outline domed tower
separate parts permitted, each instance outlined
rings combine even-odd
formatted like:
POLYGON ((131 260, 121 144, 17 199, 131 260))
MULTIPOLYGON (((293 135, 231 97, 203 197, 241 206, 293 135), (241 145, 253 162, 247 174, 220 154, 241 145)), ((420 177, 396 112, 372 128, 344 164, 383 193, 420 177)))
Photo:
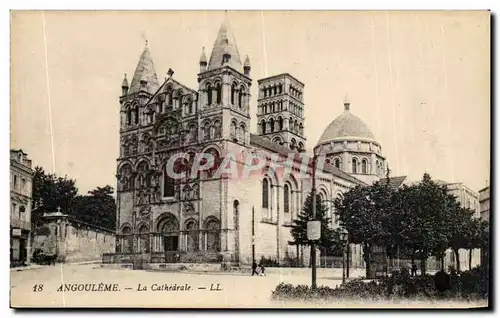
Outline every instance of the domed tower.
POLYGON ((358 117, 351 113, 350 108, 350 103, 344 102, 344 112, 332 121, 324 131, 318 142, 319 154, 327 157, 325 164, 331 164, 344 171, 369 184, 385 176, 385 157, 382 156, 382 152, 380 144, 375 139, 375 137, 368 126, 358 117))

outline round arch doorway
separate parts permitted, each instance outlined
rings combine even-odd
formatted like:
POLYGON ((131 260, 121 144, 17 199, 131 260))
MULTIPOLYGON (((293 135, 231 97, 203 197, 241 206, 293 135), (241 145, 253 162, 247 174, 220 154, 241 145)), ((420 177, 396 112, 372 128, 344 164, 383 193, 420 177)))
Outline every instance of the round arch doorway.
POLYGON ((174 262, 176 259, 176 255, 179 248, 179 224, 175 216, 169 213, 160 218, 157 224, 157 231, 161 234, 162 238, 162 246, 165 253, 165 262, 174 262))

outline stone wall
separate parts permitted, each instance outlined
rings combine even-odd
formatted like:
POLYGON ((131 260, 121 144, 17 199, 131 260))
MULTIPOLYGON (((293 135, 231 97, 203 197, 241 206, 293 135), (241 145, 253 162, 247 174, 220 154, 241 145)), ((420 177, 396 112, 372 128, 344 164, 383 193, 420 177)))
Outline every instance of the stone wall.
POLYGON ((62 218, 52 219, 38 229, 35 235, 33 246, 33 250, 40 249, 47 254, 57 254, 59 261, 67 262, 100 261, 103 253, 110 253, 114 252, 115 246, 115 236, 113 232, 96 227, 70 219, 67 216, 62 218))

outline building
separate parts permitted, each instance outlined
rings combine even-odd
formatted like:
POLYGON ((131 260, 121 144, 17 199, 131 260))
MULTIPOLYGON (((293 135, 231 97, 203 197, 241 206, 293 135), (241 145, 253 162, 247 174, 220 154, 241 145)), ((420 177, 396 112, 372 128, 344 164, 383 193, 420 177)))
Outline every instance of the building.
MULTIPOLYGON (((219 30, 209 58, 203 49, 199 60, 198 87, 190 88, 173 79, 174 71, 170 69, 164 81, 159 80, 147 43, 141 55, 130 84, 126 74, 121 84, 120 109, 120 155, 117 161, 117 234, 115 253, 105 255, 106 263, 147 262, 151 264, 176 262, 203 263, 226 261, 248 265, 254 257, 251 247, 255 247, 255 259, 266 257, 284 264, 293 260, 308 264, 308 249, 291 245, 290 226, 298 214, 312 188, 312 159, 305 155, 306 143, 304 110, 307 106, 304 98, 305 84, 291 74, 284 73, 257 80, 257 134, 250 133, 251 119, 250 113, 252 80, 250 59, 247 55, 243 62, 230 26, 226 18, 219 30), (287 175, 278 167, 268 164, 247 178, 233 178, 218 174, 216 169, 229 163, 239 172, 249 164, 237 154, 263 152, 267 158, 291 158, 291 173, 287 175), (169 159, 188 153, 188 158, 182 158, 180 166, 187 169, 198 164, 194 160, 199 153, 211 154, 215 158, 213 167, 181 180, 174 180, 166 172, 169 159)), ((344 111, 327 126, 314 149, 323 161, 316 172, 316 189, 327 206, 332 228, 339 225, 334 215, 333 202, 356 185, 367 185, 386 177, 387 160, 372 131, 352 110, 349 102, 344 102, 344 111)), ((448 184, 450 192, 456 195, 463 206, 479 210, 477 194, 461 183, 448 184)), ((350 266, 363 266, 361 247, 351 244, 349 252, 350 266)), ((405 176, 389 177, 390 187, 397 188, 412 183, 405 176)), ((450 255, 447 262, 454 261, 450 255)))
MULTIPOLYGON (((461 207, 470 209, 474 211, 473 218, 480 218, 480 212, 479 193, 471 189, 461 182, 450 183, 438 180, 436 182, 447 187, 448 193, 454 195, 461 207)), ((460 269, 465 270, 469 269, 469 259, 471 256, 471 267, 473 268, 480 265, 481 254, 480 249, 474 249, 471 251, 463 249, 459 250, 460 269)), ((446 268, 448 266, 456 267, 456 259, 455 253, 451 250, 447 250, 444 263, 446 268)))
MULTIPOLYGON (((133 262, 147 254, 149 263, 190 262, 218 262, 223 260, 243 264, 251 264, 253 243, 257 260, 264 257, 276 260, 283 264, 292 260, 298 260, 306 265, 308 261, 308 251, 289 244, 291 240, 290 227, 303 205, 306 196, 312 189, 312 159, 304 154, 307 139, 304 133, 305 84, 290 74, 279 74, 258 80, 257 113, 258 134, 250 133, 251 121, 250 112, 251 64, 248 55, 242 60, 227 18, 221 25, 209 58, 203 50, 199 61, 198 88, 190 88, 176 81, 171 70, 164 81, 159 81, 147 44, 141 55, 130 84, 126 74, 121 85, 120 107, 120 155, 117 161, 117 236, 115 253, 104 256, 108 262, 133 262), (289 175, 269 163, 247 178, 233 178, 217 175, 216 170, 223 162, 233 164, 239 172, 249 165, 236 154, 258 152, 269 158, 291 158, 289 175), (191 178, 175 181, 166 172, 168 159, 186 152, 190 156, 181 163, 183 167, 191 167, 196 154, 207 153, 214 157, 215 166, 191 178)), ((349 103, 344 103, 344 112, 326 128, 316 148, 318 153, 328 157, 316 171, 317 192, 328 207, 333 226, 338 226, 333 210, 334 200, 353 187, 370 183, 385 175, 386 160, 379 144, 367 125, 352 113, 349 103)), ((352 266, 363 266, 360 247, 352 246, 350 256, 352 266)))
POLYGON ((72 262, 95 261, 100 260, 102 254, 113 252, 115 248, 115 235, 114 231, 80 221, 70 215, 64 214, 60 211, 56 212, 43 214, 44 221, 43 224, 37 228, 34 236, 33 251, 39 250, 45 254, 52 255, 57 255, 57 261, 62 262, 72 262))
MULTIPOLYGON (((490 188, 489 186, 479 190, 480 217, 481 219, 485 221, 490 222, 490 188)), ((486 266, 489 262, 489 250, 484 248, 481 252, 481 265, 486 264, 486 266)), ((489 247, 489 242, 488 245, 489 247)))
POLYGON ((490 188, 489 186, 480 190, 479 191, 479 203, 480 209, 479 207, 480 213, 480 217, 481 219, 489 222, 490 218, 490 188))
POLYGON ((20 150, 10 150, 10 199, 11 204, 10 223, 10 258, 11 266, 27 265, 30 263, 31 247, 31 229, 32 189, 32 181, 33 177, 32 162, 28 159, 27 154, 20 150))

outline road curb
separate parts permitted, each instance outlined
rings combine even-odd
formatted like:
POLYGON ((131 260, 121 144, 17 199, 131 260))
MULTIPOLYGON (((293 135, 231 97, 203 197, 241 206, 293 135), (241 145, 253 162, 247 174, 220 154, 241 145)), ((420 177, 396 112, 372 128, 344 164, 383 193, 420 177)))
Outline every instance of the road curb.
POLYGON ((13 272, 18 272, 22 271, 33 270, 42 268, 46 268, 52 266, 57 266, 58 264, 67 265, 87 265, 100 263, 100 261, 85 261, 85 262, 65 263, 56 263, 56 265, 31 265, 24 267, 16 267, 10 268, 10 271, 13 272))

